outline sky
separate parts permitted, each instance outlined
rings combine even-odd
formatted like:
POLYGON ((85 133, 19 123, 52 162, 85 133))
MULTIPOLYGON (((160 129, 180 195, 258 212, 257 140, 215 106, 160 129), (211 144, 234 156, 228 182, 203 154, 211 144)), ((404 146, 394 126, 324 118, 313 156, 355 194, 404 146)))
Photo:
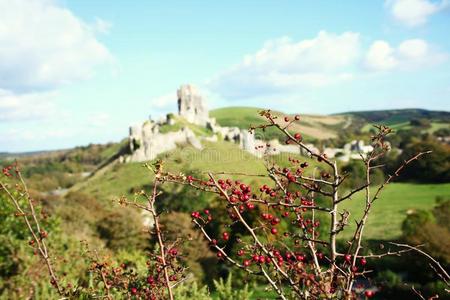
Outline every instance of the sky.
POLYGON ((180 1, 30 0, 0 0, 0 152, 19 152, 68 148, 81 145, 119 141, 128 135, 129 126, 176 111, 176 89, 183 84, 192 84, 198 87, 211 109, 228 106, 252 106, 279 110, 289 113, 328 114, 349 111, 401 108, 419 108, 450 111, 450 0, 324 1, 279 0, 237 1, 180 1))

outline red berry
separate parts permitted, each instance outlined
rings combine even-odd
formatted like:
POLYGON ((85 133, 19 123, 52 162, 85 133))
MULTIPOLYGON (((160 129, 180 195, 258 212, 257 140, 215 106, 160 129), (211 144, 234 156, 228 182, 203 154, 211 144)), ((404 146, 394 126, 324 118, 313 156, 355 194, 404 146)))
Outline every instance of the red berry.
POLYGON ((278 225, 276 224, 280 223, 280 219, 276 217, 277 218, 272 219, 271 224, 274 225, 278 225))
POLYGON ((238 249, 237 255, 240 256, 244 255, 245 251, 244 253, 244 250, 240 249, 239 251, 238 249))
POLYGON ((250 266, 251 263, 250 260, 244 260, 243 263, 244 266, 246 267, 250 266))
POLYGON ((154 281, 155 282, 153 277, 152 276, 148 276, 147 278, 147 282, 152 285, 153 283, 154 285, 154 281))
POLYGON ((242 202, 245 202, 249 200, 250 196, 247 194, 245 194, 240 197, 240 198, 242 202))
POLYGON ((278 232, 276 228, 272 228, 271 231, 271 233, 275 235, 276 233, 277 235, 277 231, 278 232))
POLYGON ((364 266, 368 263, 367 262, 365 258, 363 258, 360 260, 360 264, 363 266, 364 266))
POLYGON ((296 121, 300 120, 300 116, 298 115, 296 115, 295 118, 296 121))
POLYGON ((294 138, 297 140, 301 140, 302 137, 300 133, 295 133, 294 138))
POLYGON ((249 210, 251 210, 255 208, 255 205, 252 203, 248 203, 247 201, 246 205, 249 210))
POLYGON ((287 122, 289 122, 289 118, 286 116, 285 118, 284 116, 284 121, 287 122))
POLYGON ((365 292, 365 296, 368 298, 370 298, 374 296, 374 292, 371 290, 366 290, 365 292))
POLYGON ((225 241, 228 241, 229 239, 229 234, 226 232, 224 232, 222 236, 225 241))
POLYGON ((136 295, 138 290, 136 290, 138 289, 134 287, 132 288, 131 289, 131 293, 134 295, 136 295))
POLYGON ((350 262, 352 258, 350 254, 346 254, 344 258, 346 262, 350 262))
POLYGON ((305 257, 302 255, 297 255, 296 258, 298 261, 304 261, 305 257))

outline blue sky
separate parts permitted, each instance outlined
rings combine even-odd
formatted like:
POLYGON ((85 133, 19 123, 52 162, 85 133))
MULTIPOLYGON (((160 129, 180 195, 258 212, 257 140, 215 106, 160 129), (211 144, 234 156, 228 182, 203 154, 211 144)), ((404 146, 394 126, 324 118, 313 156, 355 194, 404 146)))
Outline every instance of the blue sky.
POLYGON ((91 143, 118 141, 127 135, 129 125, 176 110, 176 88, 183 83, 196 84, 206 97, 210 108, 226 106, 255 106, 282 110, 286 112, 324 114, 355 110, 402 108, 414 107, 450 111, 450 1, 408 0, 365 1, 151 1, 39 0, 0 0, 0 151, 26 151, 64 148, 91 143))

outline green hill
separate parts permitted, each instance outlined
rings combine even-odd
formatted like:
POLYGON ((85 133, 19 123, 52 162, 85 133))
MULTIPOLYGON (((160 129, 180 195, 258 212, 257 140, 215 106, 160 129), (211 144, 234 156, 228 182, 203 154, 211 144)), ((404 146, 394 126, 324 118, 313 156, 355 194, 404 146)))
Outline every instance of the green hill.
POLYGON ((338 115, 346 115, 362 119, 365 124, 362 128, 363 132, 369 131, 373 124, 381 124, 386 125, 397 131, 402 130, 407 130, 413 128, 411 121, 424 120, 430 124, 422 130, 431 133, 442 128, 446 128, 450 129, 450 112, 442 111, 432 111, 421 109, 395 109, 393 110, 365 111, 343 113, 338 115))
MULTIPOLYGON (((387 187, 379 200, 375 203, 366 232, 367 237, 378 239, 391 239, 399 237, 401 233, 401 225, 409 210, 423 209, 430 210, 435 206, 436 196, 450 197, 450 183, 444 184, 428 184, 394 183, 387 187)), ((183 146, 179 149, 163 155, 157 159, 164 159, 164 169, 176 173, 193 174, 200 177, 206 177, 208 172, 246 173, 255 175, 266 174, 265 161, 240 150, 235 144, 224 142, 208 143, 204 150, 198 150, 188 146, 183 146)), ((150 188, 154 177, 150 171, 143 167, 143 163, 131 163, 127 164, 113 164, 70 190, 88 194, 106 204, 112 200, 121 196, 132 197, 134 192, 150 188)), ((213 195, 202 195, 172 184, 167 184, 164 189, 164 201, 171 201, 173 206, 187 205, 200 209, 209 205, 213 195)), ((347 209, 352 215, 350 226, 343 232, 342 237, 348 238, 354 225, 353 220, 362 213, 364 207, 363 192, 359 192, 352 200, 343 203, 338 210, 347 209)), ((271 182, 265 178, 255 176, 250 179, 255 190, 261 184, 270 184, 271 182)), ((282 166, 286 166, 289 158, 280 155, 271 157, 273 161, 282 166)), ((244 177, 240 175, 228 175, 241 181, 244 177)), ((314 166, 318 163, 307 160, 314 166)), ((223 178, 227 175, 216 175, 223 178)), ((305 160, 304 156, 299 159, 305 160)))
MULTIPOLYGON (((319 140, 333 138, 337 137, 337 130, 348 127, 351 122, 351 118, 347 116, 306 115, 301 115, 301 120, 292 124, 290 128, 293 131, 302 133, 305 138, 311 140, 315 139, 319 140)), ((263 109, 248 107, 227 107, 210 111, 210 116, 216 118, 217 123, 223 126, 235 126, 244 129, 248 128, 252 125, 265 124, 265 119, 257 113, 263 109)), ((283 113, 283 112, 274 111, 272 112, 282 120, 286 115, 292 119, 294 116, 283 113)), ((269 131, 269 138, 278 138, 277 133, 269 131)))
POLYGON ((436 121, 437 122, 450 122, 450 112, 442 111, 433 111, 422 109, 394 109, 390 110, 383 110, 361 111, 342 113, 337 115, 351 115, 360 117, 370 122, 388 122, 393 123, 406 122, 412 119, 418 119, 422 118, 436 121))
MULTIPOLYGON (((440 111, 431 111, 420 109, 400 109, 398 110, 363 111, 355 112, 350 112, 328 115, 301 115, 301 121, 293 123, 292 131, 300 131, 308 140, 320 140, 332 138, 336 138, 342 130, 347 129, 365 132, 369 131, 373 124, 381 124, 389 126, 395 130, 403 130, 412 129, 411 120, 428 120, 429 126, 423 130, 431 133, 442 128, 450 128, 450 112, 440 111)), ((252 125, 264 123, 264 119, 257 113, 263 109, 251 107, 227 107, 217 109, 210 111, 210 116, 216 118, 219 125, 226 126, 235 126, 241 128, 248 128, 252 125)), ((291 116, 282 112, 273 111, 279 117, 291 116)), ((280 137, 275 134, 271 133, 269 137, 276 138, 280 137)))

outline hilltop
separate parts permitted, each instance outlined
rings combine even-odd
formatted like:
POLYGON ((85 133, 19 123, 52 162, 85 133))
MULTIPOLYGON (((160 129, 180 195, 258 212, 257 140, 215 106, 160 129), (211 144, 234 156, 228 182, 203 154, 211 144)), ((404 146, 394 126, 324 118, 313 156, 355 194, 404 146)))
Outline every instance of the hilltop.
MULTIPOLYGON (((293 123, 291 129, 293 131, 302 132, 303 136, 309 139, 327 139, 337 137, 337 130, 348 127, 351 122, 351 117, 342 115, 332 116, 334 115, 305 115, 301 114, 301 120, 293 123)), ((236 126, 242 129, 247 129, 252 125, 264 124, 265 119, 257 113, 262 110, 261 108, 249 107, 227 107, 225 108, 221 108, 210 111, 210 116, 216 119, 217 123, 223 126, 236 126)), ((271 111, 276 115, 282 118, 286 116, 293 118, 293 115, 286 114, 278 111, 271 111)))
MULTIPOLYGON (((319 140, 332 138, 336 138, 342 130, 347 129, 352 131, 357 130, 364 132, 368 131, 375 124, 381 124, 389 126, 396 130, 411 129, 411 120, 427 120, 431 123, 428 132, 433 132, 441 128, 450 128, 450 112, 442 111, 432 111, 421 109, 395 109, 393 110, 365 111, 347 112, 329 115, 305 115, 301 114, 301 120, 295 123, 293 129, 301 132, 305 137, 312 138, 319 140)), ((265 120, 257 113, 263 109, 255 107, 227 107, 217 109, 210 111, 210 116, 216 118, 217 123, 223 126, 236 126, 240 128, 247 128, 251 125, 259 124, 265 120)), ((291 115, 275 111, 274 113, 282 117, 291 115)))

